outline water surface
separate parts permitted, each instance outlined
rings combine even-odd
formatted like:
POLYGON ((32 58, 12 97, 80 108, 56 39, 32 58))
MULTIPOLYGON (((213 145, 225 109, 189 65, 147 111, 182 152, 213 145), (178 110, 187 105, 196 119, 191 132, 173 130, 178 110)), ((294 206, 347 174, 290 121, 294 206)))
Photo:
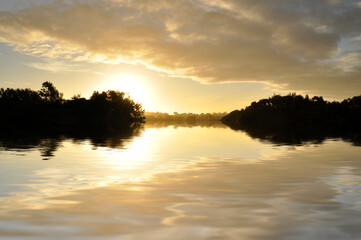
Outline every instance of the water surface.
POLYGON ((278 145, 252 138, 242 132, 223 127, 161 127, 147 126, 141 132, 132 136, 99 139, 58 137, 9 140, 3 138, 0 142, 0 239, 237 239, 294 239, 361 239, 360 221, 361 217, 361 148, 343 140, 331 139, 319 142, 294 145, 278 145))

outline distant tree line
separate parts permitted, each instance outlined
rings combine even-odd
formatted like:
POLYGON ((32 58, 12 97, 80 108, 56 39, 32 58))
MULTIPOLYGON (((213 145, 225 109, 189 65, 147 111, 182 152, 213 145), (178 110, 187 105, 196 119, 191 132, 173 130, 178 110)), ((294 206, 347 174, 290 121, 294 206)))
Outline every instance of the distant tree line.
POLYGON ((325 101, 322 97, 316 96, 312 98, 291 93, 286 96, 275 95, 267 99, 263 99, 256 102, 252 102, 251 105, 241 110, 235 110, 228 115, 222 118, 222 122, 235 129, 245 130, 252 136, 285 140, 292 138, 296 141, 299 139, 311 139, 317 136, 321 137, 328 136, 342 136, 355 134, 361 132, 361 95, 346 99, 340 102, 332 101, 334 102, 325 101))
POLYGON ((206 123, 215 122, 220 122, 221 118, 227 115, 227 113, 203 113, 199 114, 191 113, 179 113, 175 112, 172 114, 157 112, 145 112, 146 122, 157 122, 180 123, 201 123, 208 122, 206 123))
POLYGON ((0 122, 2 130, 13 129, 26 129, 66 131, 82 130, 86 131, 107 130, 113 130, 127 127, 133 124, 144 122, 144 111, 141 104, 136 103, 122 92, 109 90, 105 92, 99 92, 95 91, 89 99, 83 98, 78 95, 69 100, 63 99, 63 94, 59 92, 51 82, 44 82, 40 91, 36 91, 29 89, 22 89, 0 88, 0 107, 1 115, 0 122))

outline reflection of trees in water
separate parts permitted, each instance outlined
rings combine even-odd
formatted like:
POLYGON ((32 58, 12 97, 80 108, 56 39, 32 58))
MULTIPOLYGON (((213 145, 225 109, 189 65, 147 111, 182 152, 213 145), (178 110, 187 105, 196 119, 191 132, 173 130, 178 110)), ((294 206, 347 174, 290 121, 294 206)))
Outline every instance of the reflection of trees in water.
POLYGON ((361 133, 358 131, 353 132, 345 131, 336 131, 324 130, 315 128, 303 129, 294 128, 276 129, 262 128, 246 126, 241 126, 233 127, 235 126, 230 126, 233 130, 238 131, 242 131, 248 134, 252 138, 278 145, 293 145, 316 144, 322 144, 325 140, 330 139, 341 139, 345 141, 349 142, 356 146, 361 146, 361 133))
POLYGON ((0 150, 11 151, 23 152, 29 151, 35 149, 39 149, 40 153, 44 160, 48 160, 50 158, 54 156, 54 152, 61 146, 61 143, 64 138, 60 136, 48 136, 26 135, 20 135, 22 136, 14 135, 2 135, 0 138, 0 150))
POLYGON ((110 134, 101 134, 93 135, 92 137, 88 138, 91 142, 91 143, 95 148, 98 147, 119 148, 124 148, 129 140, 135 137, 140 135, 144 129, 143 123, 142 125, 138 125, 125 129, 121 131, 117 131, 110 134))
POLYGON ((41 155, 43 158, 43 160, 48 160, 52 157, 54 157, 54 154, 61 144, 62 139, 60 138, 45 138, 47 139, 42 139, 38 147, 41 153, 41 155))
POLYGON ((91 144, 95 147, 124 148, 128 141, 136 136, 139 136, 143 129, 143 125, 135 125, 127 128, 111 132, 100 132, 88 134, 81 134, 51 135, 28 133, 23 132, 18 134, 14 133, 0 134, 0 151, 11 151, 24 152, 38 149, 44 160, 48 160, 55 156, 55 152, 62 146, 62 142, 70 139, 74 143, 80 143, 85 140, 89 140, 91 144))
MULTIPOLYGON (((133 138, 140 135, 144 129, 144 124, 135 124, 129 127, 110 131, 102 131, 98 130, 86 133, 82 131, 64 134, 42 134, 31 132, 9 132, 0 134, 0 150, 9 151, 25 152, 37 149, 39 150, 43 160, 48 160, 55 156, 56 151, 62 146, 62 142, 66 140, 70 140, 75 144, 80 144, 85 140, 89 140, 94 149, 99 147, 116 148, 125 148, 128 142, 133 138)), ((175 128, 178 127, 189 127, 189 128, 198 126, 203 127, 212 127, 225 128, 226 126, 218 121, 202 121, 198 122, 160 121, 153 121, 151 122, 147 122, 146 127, 151 128, 160 128, 172 126, 175 128)))

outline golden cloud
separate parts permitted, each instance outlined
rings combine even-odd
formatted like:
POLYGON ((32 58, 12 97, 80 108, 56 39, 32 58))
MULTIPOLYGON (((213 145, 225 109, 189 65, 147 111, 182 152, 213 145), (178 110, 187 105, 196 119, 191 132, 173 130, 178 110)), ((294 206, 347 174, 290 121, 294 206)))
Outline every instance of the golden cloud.
POLYGON ((174 75, 192 78, 204 82, 260 81, 287 87, 288 89, 313 91, 331 94, 358 94, 361 87, 361 58, 359 49, 354 46, 346 52, 341 42, 350 39, 359 43, 361 34, 361 9, 357 1, 271 1, 231 0, 227 1, 207 0, 190 1, 184 0, 132 0, 75 1, 56 1, 41 5, 35 5, 16 12, 0 12, 0 41, 10 43, 17 51, 36 56, 79 61, 140 64, 174 75), (351 65, 345 68, 345 62, 351 65))

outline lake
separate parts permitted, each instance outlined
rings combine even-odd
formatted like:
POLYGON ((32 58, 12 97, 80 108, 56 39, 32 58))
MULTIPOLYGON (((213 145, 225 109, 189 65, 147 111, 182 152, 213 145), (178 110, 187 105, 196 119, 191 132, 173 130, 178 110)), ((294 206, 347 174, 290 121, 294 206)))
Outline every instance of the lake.
POLYGON ((142 129, 130 135, 92 139, 88 138, 48 137, 35 138, 19 136, 0 140, 0 239, 123 239, 127 240, 170 239, 233 239, 262 240, 279 239, 299 240, 303 239, 332 240, 361 239, 361 148, 354 142, 337 139, 330 139, 293 145, 277 144, 265 140, 249 137, 245 132, 232 130, 222 125, 210 127, 185 127, 147 125, 142 129))

